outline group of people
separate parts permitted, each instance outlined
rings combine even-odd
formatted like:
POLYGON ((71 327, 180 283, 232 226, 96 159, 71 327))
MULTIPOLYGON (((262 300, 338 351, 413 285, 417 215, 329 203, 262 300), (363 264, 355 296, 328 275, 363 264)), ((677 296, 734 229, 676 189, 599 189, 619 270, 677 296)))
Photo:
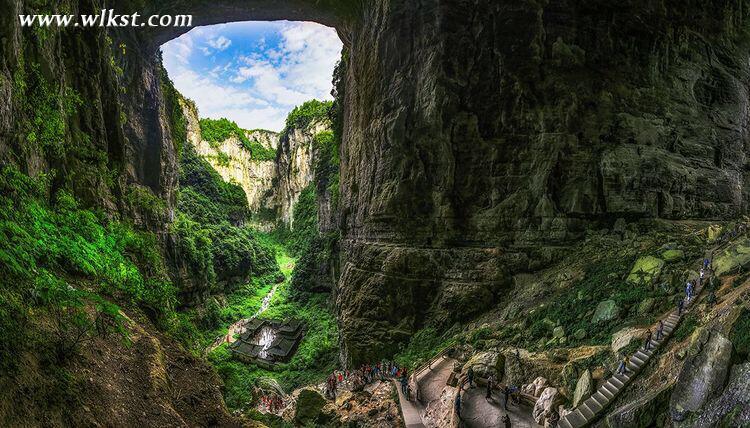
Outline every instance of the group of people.
MULTIPOLYGON (((678 298, 677 307, 678 315, 682 315, 686 303, 688 303, 695 297, 696 287, 700 287, 706 278, 711 267, 711 260, 707 258, 704 258, 695 284, 690 280, 687 281, 685 292, 685 298, 678 298)), ((626 354, 621 361, 617 369, 617 374, 623 375, 628 371, 627 364, 629 360, 628 356, 626 354)), ((644 347, 645 350, 650 350, 652 346, 652 340, 653 336, 650 327, 647 332, 644 347)), ((656 332, 656 336, 655 340, 660 340, 663 336, 664 324, 663 320, 659 320, 656 332)))
POLYGON ((340 385, 346 382, 350 384, 352 389, 369 384, 377 380, 385 380, 388 378, 393 378, 400 379, 401 388, 404 395, 409 399, 411 395, 411 388, 408 382, 408 370, 391 361, 384 361, 372 364, 364 364, 358 369, 352 371, 348 370, 336 370, 326 379, 326 395, 330 398, 335 399, 340 385))
MULTIPOLYGON (((514 394, 520 391, 518 387, 506 385, 502 386, 498 385, 494 375, 490 374, 486 381, 485 392, 485 400, 492 401, 492 395, 493 389, 497 388, 498 386, 503 399, 503 408, 506 412, 502 419, 503 425, 505 427, 510 427, 511 423, 510 418, 507 413, 509 403, 518 405, 518 401, 514 394)), ((459 388, 454 401, 455 411, 460 420, 461 417, 461 393, 463 392, 463 388, 459 388)), ((466 374, 466 384, 468 385, 469 389, 474 388, 475 374, 473 368, 469 367, 466 374)))
POLYGON ((262 406, 267 412, 274 413, 278 413, 279 410, 283 409, 284 405, 283 399, 278 395, 264 395, 260 397, 260 401, 262 406))

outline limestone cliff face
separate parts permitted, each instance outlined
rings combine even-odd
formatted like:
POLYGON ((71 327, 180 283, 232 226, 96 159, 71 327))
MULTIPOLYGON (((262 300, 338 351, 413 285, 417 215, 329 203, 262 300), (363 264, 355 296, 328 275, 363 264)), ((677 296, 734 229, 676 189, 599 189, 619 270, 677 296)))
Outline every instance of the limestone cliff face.
MULTIPOLYGON (((353 13, 339 14, 343 2, 259 1, 245 7, 232 0, 152 3, 136 8, 142 13, 194 13, 198 25, 245 19, 310 19, 336 26, 348 50, 343 88, 344 122, 340 184, 342 273, 336 294, 344 359, 355 362, 387 354, 424 324, 447 325, 458 319, 472 317, 502 299, 512 274, 544 267, 588 228, 609 228, 617 218, 705 219, 734 217, 747 211, 750 56, 748 39, 748 2, 651 1, 605 2, 594 0, 525 1, 455 0, 372 0, 353 13)), ((87 201, 133 216, 124 196, 132 184, 143 186, 168 203, 165 215, 143 222, 160 231, 169 220, 176 183, 176 159, 167 100, 159 78, 158 45, 188 29, 99 29, 43 35, 19 28, 17 13, 35 10, 30 1, 0 0, 0 40, 0 157, 33 172, 58 167, 57 181, 71 183, 87 201), (24 64, 39 63, 39 73, 49 81, 75 89, 87 103, 70 121, 64 138, 96 146, 98 152, 70 151, 64 157, 47 155, 25 145, 21 118, 35 114, 23 106, 24 86, 13 84, 24 64), (111 175, 87 167, 100 162, 111 175)), ((73 13, 95 10, 93 1, 71 1, 73 13)), ((279 209, 288 214, 293 198, 286 198, 279 209)), ((137 9, 123 1, 122 14, 137 9)), ((285 171, 296 171, 292 161, 285 171)))
POLYGON ((293 228, 293 210, 302 190, 314 181, 315 150, 314 138, 318 133, 331 130, 331 123, 327 120, 317 120, 302 128, 290 128, 282 136, 276 161, 279 187, 273 197, 278 211, 279 218, 284 224, 293 228))
POLYGON ((304 127, 291 127, 281 134, 270 131, 261 130, 245 131, 248 139, 257 141, 267 148, 277 151, 276 159, 272 160, 262 160, 254 159, 249 151, 244 148, 236 137, 231 137, 221 143, 213 143, 203 140, 201 136, 198 113, 192 103, 182 102, 183 110, 187 123, 187 138, 201 156, 209 162, 225 181, 238 183, 243 189, 247 197, 250 211, 255 214, 260 226, 268 229, 279 223, 292 228, 294 207, 302 190, 315 181, 314 167, 316 157, 314 139, 317 134, 332 129, 328 119, 316 120, 304 127))
MULTIPOLYGON (((273 183, 277 175, 276 170, 276 161, 270 160, 254 159, 250 151, 243 147, 239 139, 233 136, 220 143, 213 143, 203 140, 201 136, 198 113, 192 103, 182 102, 183 110, 187 123, 187 139, 195 148, 198 154, 208 161, 211 165, 222 177, 225 181, 237 183, 242 187, 246 194, 250 211, 256 213, 267 206, 269 192, 273 192, 273 183)), ((245 132, 247 138, 258 142, 264 147, 275 151, 279 143, 279 134, 271 131, 259 130, 245 132)))
POLYGON ((514 273, 538 269, 558 257, 568 243, 580 238, 587 228, 609 228, 616 219, 732 218, 747 211, 748 181, 748 11, 746 2, 717 5, 699 2, 628 2, 572 1, 532 2, 471 0, 370 1, 361 26, 350 34, 343 144, 341 159, 342 272, 337 297, 344 359, 363 361, 396 350, 391 344, 406 340, 422 324, 444 326, 471 317, 507 297, 504 291, 514 273))

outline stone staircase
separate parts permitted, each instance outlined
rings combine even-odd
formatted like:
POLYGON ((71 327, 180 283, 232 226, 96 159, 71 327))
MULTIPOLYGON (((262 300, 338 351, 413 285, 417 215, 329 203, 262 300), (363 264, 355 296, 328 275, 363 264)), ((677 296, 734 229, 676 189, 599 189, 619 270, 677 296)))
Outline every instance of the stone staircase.
POLYGON ((686 303, 681 314, 675 308, 664 320, 663 336, 659 339, 655 339, 656 333, 654 329, 649 351, 642 347, 630 357, 626 373, 613 375, 603 384, 587 399, 559 420, 557 427, 565 428, 578 428, 587 427, 599 417, 609 405, 628 384, 646 365, 658 351, 663 343, 667 341, 677 327, 687 310, 697 299, 704 285, 712 278, 707 274, 700 286, 695 288, 693 298, 686 303))

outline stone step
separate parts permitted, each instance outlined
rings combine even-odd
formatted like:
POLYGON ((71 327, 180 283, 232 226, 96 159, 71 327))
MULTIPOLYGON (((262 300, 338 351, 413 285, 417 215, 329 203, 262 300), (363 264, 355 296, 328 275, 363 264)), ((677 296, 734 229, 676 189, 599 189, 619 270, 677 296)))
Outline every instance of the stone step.
MULTIPOLYGON (((614 374, 598 388, 596 392, 580 404, 577 408, 560 420, 557 426, 567 428, 581 428, 588 425, 614 399, 636 373, 641 368, 649 361, 676 328, 683 315, 674 310, 663 320, 662 336, 657 340, 655 334, 649 341, 649 349, 642 347, 629 358, 626 367, 632 371, 622 374, 614 374)), ((686 310, 693 302, 698 300, 702 287, 698 286, 692 299, 684 305, 686 310)), ((707 283, 711 277, 707 275, 702 283, 707 283)))
POLYGON ((579 405, 578 409, 581 413, 581 414, 585 416, 587 420, 591 419, 595 416, 595 412, 594 412, 589 408, 585 402, 580 405, 579 405))
POLYGON ((610 399, 611 399, 617 394, 618 390, 616 386, 612 384, 608 379, 607 382, 604 383, 600 389, 601 392, 610 399))
POLYGON ((620 389, 624 386, 624 383, 613 377, 613 378, 610 379, 610 381, 614 387, 615 386, 617 392, 619 393, 620 389))
POLYGON ((597 413, 604 407, 596 401, 593 397, 591 397, 584 403, 595 415, 597 413))
POLYGON ((603 393, 600 390, 595 392, 592 396, 600 405, 604 406, 610 402, 610 398, 608 397, 603 393))

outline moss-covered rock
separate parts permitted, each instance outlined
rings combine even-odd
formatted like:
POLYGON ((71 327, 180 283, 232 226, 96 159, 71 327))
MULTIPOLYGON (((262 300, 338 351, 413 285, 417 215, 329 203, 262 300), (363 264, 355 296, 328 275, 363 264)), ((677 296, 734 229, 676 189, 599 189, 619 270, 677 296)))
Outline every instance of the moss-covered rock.
POLYGON ((314 389, 308 388, 301 390, 297 398, 294 417, 295 424, 303 426, 321 426, 331 422, 333 418, 332 415, 324 411, 326 401, 324 397, 314 389))
POLYGON ((750 239, 746 238, 731 245, 722 251, 718 255, 714 256, 713 265, 716 275, 719 276, 737 271, 739 269, 746 267, 750 262, 750 239))
POLYGON ((663 259, 651 256, 643 256, 636 260, 627 278, 627 282, 633 284, 651 284, 658 278, 665 263, 663 259))
POLYGON ((591 320, 592 324, 609 321, 618 318, 620 315, 621 309, 614 300, 606 300, 599 303, 596 308, 591 320))
POLYGON ((661 258, 666 262, 675 262, 684 259, 684 251, 677 249, 669 249, 661 253, 661 258))

